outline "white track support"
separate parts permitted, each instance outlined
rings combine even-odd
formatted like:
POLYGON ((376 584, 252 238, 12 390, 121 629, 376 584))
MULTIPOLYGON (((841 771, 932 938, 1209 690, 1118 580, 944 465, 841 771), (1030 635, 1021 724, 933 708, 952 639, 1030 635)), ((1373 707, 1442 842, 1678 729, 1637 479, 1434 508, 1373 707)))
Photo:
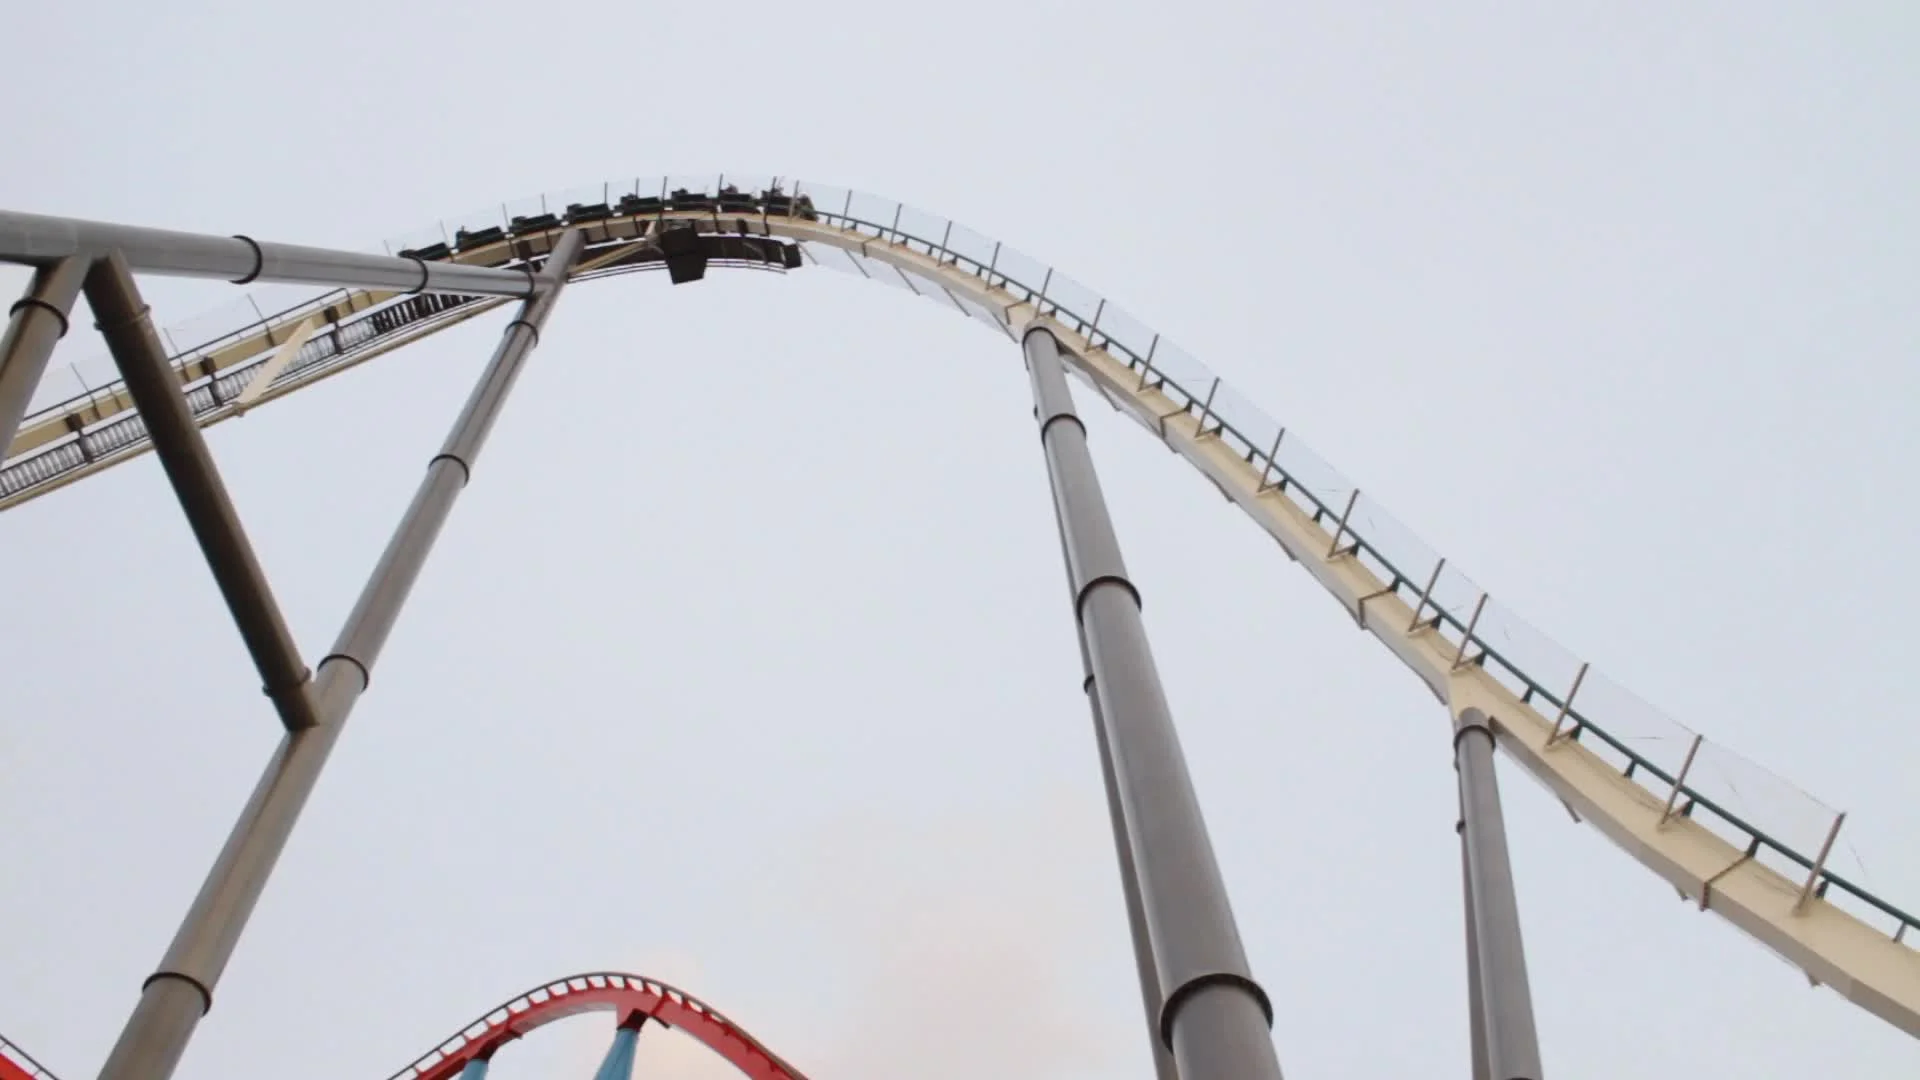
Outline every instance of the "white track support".
POLYGON ((243 414, 254 405, 298 354, 301 349, 313 335, 318 325, 315 316, 309 316, 294 327, 288 339, 277 348, 273 356, 263 364, 232 404, 235 414, 243 414))

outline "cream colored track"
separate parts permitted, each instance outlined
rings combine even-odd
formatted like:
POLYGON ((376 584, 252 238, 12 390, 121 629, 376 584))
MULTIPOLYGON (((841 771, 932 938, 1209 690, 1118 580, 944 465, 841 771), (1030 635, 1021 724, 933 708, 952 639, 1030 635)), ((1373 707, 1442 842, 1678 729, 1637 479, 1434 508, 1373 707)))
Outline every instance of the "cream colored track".
MULTIPOLYGON (((1500 746, 1574 812, 1704 910, 1717 913, 1853 1003, 1920 1037, 1920 953, 1817 896, 1799 903, 1803 882, 1790 880, 1687 816, 1668 815, 1663 800, 1573 739, 1549 740, 1555 721, 1524 702, 1480 665, 1455 663, 1460 651, 1352 553, 1336 550, 1333 536, 1285 493, 1263 483, 1263 473, 1178 402, 1103 348, 1093 347, 1074 328, 1044 319, 1068 352, 1069 367, 1117 409, 1153 433, 1248 515, 1456 714, 1476 707, 1494 719, 1500 746)), ((1016 331, 1033 322, 1037 311, 1023 298, 993 286, 971 271, 906 246, 822 222, 775 217, 749 220, 755 232, 837 247, 911 273, 995 314, 1006 329, 1016 331)), ((462 262, 494 264, 507 259, 506 242, 459 255, 462 262)), ((55 417, 22 431, 21 440, 66 432, 65 419, 55 417)), ((601 237, 633 236, 631 221, 618 219, 592 227, 601 237)), ((234 364, 267 348, 264 337, 232 352, 234 364)), ((117 411, 130 407, 118 392, 94 407, 117 411)), ((342 369, 405 342, 398 340, 344 364, 342 369)), ((270 392, 268 400, 318 380, 308 380, 270 392)), ((199 379, 206 374, 191 364, 183 378, 199 379)), ((709 214, 667 214, 702 222, 709 214)), ((206 421, 216 423, 233 413, 222 409, 206 421)), ((597 254, 601 263, 618 257, 619 250, 597 254)), ((39 444, 15 442, 14 453, 39 444)))

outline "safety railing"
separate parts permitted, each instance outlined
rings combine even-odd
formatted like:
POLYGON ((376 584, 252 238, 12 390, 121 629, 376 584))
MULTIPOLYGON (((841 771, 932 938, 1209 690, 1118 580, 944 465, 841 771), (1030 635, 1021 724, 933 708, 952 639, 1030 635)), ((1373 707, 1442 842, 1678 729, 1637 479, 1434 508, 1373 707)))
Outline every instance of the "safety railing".
MULTIPOLYGON (((310 338, 271 382, 273 388, 316 376, 329 367, 350 360, 370 346, 454 316, 489 300, 485 297, 427 294, 402 299, 346 320, 310 338)), ((6 462, 0 473, 0 499, 11 497, 147 443, 147 429, 139 413, 125 410, 96 425, 77 427, 70 436, 6 462)), ((234 403, 272 356, 270 347, 254 358, 187 385, 184 392, 191 414, 198 419, 234 403)), ((193 347, 171 359, 176 369, 254 332, 246 328, 220 341, 193 347)), ((47 413, 72 415, 91 399, 84 396, 63 402, 47 413)), ((119 384, 103 386, 101 393, 111 393, 119 384)))
POLYGON ((0 1036, 0 1058, 18 1070, 31 1080, 59 1080, 54 1074, 42 1066, 23 1050, 8 1040, 4 1036, 0 1036))
MULTIPOLYGON (((460 216, 388 242, 387 250, 445 254, 469 242, 627 211, 673 216, 711 215, 716 222, 796 217, 845 229, 879 243, 901 245, 967 275, 1068 325, 1136 374, 1139 389, 1154 388, 1262 472, 1264 489, 1280 492, 1331 534, 1331 548, 1359 560, 1457 651, 1457 662, 1480 666, 1553 726, 1555 739, 1575 740, 1608 760, 1670 809, 1708 827, 1754 858, 1903 942, 1917 917, 1880 898, 1836 869, 1846 851, 1834 845, 1843 815, 1772 772, 1681 724, 1624 688, 1533 627, 1417 537, 1381 506, 1192 356, 1091 289, 1036 259, 937 215, 847 189, 785 178, 724 174, 711 177, 639 178, 564 190, 460 216)), ((901 288, 1007 331, 1007 316, 933 280, 835 244, 802 243, 809 262, 901 288)))
MULTIPOLYGON (((1457 662, 1480 666, 1553 725, 1556 739, 1578 740, 1669 806, 1672 813, 1693 819, 1808 890, 1903 942, 1920 920, 1835 870, 1834 843, 1844 816, 1776 774, 1679 723, 1583 662, 1485 592, 1307 447, 1190 355, 1078 282, 1039 261, 936 216, 847 190, 800 181, 792 190, 809 194, 824 221, 888 244, 899 244, 979 279, 1064 324, 1135 372, 1139 389, 1154 388, 1263 473, 1265 487, 1283 494, 1333 537, 1328 554, 1347 553, 1362 563, 1456 649, 1457 662)), ((937 292, 977 318, 1005 327, 1005 319, 962 302, 938 283, 836 247, 815 261, 877 280, 901 276, 914 291, 937 292)))

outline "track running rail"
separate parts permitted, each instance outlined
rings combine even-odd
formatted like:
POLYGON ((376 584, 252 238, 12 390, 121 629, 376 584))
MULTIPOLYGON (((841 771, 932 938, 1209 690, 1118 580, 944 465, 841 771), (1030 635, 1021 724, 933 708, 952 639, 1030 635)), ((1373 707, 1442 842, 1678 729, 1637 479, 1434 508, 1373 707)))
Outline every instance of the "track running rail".
POLYGON ((389 1080, 453 1080, 469 1060, 493 1054, 499 1047, 549 1023, 588 1011, 615 1011, 623 1021, 636 1013, 687 1033, 741 1070, 751 1080, 807 1080, 803 1075, 719 1011, 687 993, 661 981, 626 973, 596 972, 554 980, 519 995, 494 1008, 392 1076, 389 1080))
MULTIPOLYGON (((636 1014, 688 1034, 740 1070, 750 1080, 803 1080, 807 1078, 733 1021, 693 995, 658 980, 628 973, 594 972, 553 980, 515 996, 473 1021, 392 1076, 390 1080, 453 1080, 472 1059, 489 1057, 502 1046, 548 1024, 589 1011, 614 1011, 623 1024, 636 1014)), ((54 1075, 0 1036, 0 1080, 58 1080, 54 1075)))
MULTIPOLYGON (((569 204, 565 220, 588 229, 591 254, 611 262, 670 222, 706 233, 772 237, 798 242, 808 261, 893 284, 1013 334, 1043 319, 1061 341, 1071 371, 1181 456, 1268 533, 1456 715, 1475 707, 1493 718, 1499 745, 1568 807, 1699 906, 1723 916, 1821 983, 1912 1035, 1920 1036, 1920 955, 1905 940, 1919 919, 1831 871, 1824 859, 1772 834, 1688 771, 1690 761, 1657 758, 1620 720, 1574 702, 1584 679, 1592 699, 1597 680, 1555 647, 1523 636, 1527 629, 1431 552, 1194 360, 1061 274, 950 222, 842 189, 797 183, 791 195, 728 196, 722 179, 720 196, 662 197, 646 214, 612 214, 604 201, 569 204)), ((512 266, 542 256, 557 236, 562 217, 544 212, 517 218, 503 212, 480 240, 431 251, 432 257, 490 267, 512 266)), ((14 444, 60 425, 77 434, 104 417, 96 396, 36 416, 14 444)), ((263 363, 275 327, 297 319, 291 314, 262 321, 245 363, 263 363)), ((69 473, 76 478, 144 450, 144 436, 69 473)), ((213 376, 195 363, 219 349, 196 349, 176 365, 185 384, 213 376)), ((0 487, 0 509, 58 485, 40 481, 10 496, 0 487)), ((269 394, 277 397, 313 381, 289 370, 269 394)), ((1693 733, 1655 715, 1666 737, 1693 733)), ((427 322, 409 341, 457 320, 427 322)), ((214 410, 202 422, 219 422, 234 412, 214 410)))
POLYGON ((0 1080, 57 1080, 54 1074, 44 1068, 23 1050, 0 1035, 0 1080))

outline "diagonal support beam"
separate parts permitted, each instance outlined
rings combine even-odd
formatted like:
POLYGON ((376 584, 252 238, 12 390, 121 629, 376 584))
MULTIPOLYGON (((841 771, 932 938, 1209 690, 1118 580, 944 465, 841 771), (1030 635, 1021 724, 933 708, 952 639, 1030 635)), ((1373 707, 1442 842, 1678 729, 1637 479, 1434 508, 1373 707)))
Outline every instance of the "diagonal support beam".
POLYGON ((110 351, 150 435, 157 454, 258 671, 266 693, 289 732, 310 728, 318 722, 307 690, 308 671, 280 611, 203 436, 197 425, 125 260, 116 252, 94 263, 85 276, 84 289, 110 351))
POLYGON ((354 705, 367 688, 371 670, 451 508, 470 477, 473 464, 585 242, 581 232, 572 229, 560 239, 537 282, 537 291, 510 323, 440 452, 429 463, 427 473, 333 646, 315 674, 313 693, 319 719, 317 726, 288 733, 275 752, 155 974, 146 980, 141 997, 99 1075, 100 1080, 165 1080, 172 1075, 202 1016, 212 1007, 212 993, 354 705))
POLYGON ((310 316, 297 324, 287 340, 279 345, 273 355, 259 367, 252 378, 231 403, 236 415, 242 414, 252 407, 294 360, 319 327, 315 316, 310 316))

